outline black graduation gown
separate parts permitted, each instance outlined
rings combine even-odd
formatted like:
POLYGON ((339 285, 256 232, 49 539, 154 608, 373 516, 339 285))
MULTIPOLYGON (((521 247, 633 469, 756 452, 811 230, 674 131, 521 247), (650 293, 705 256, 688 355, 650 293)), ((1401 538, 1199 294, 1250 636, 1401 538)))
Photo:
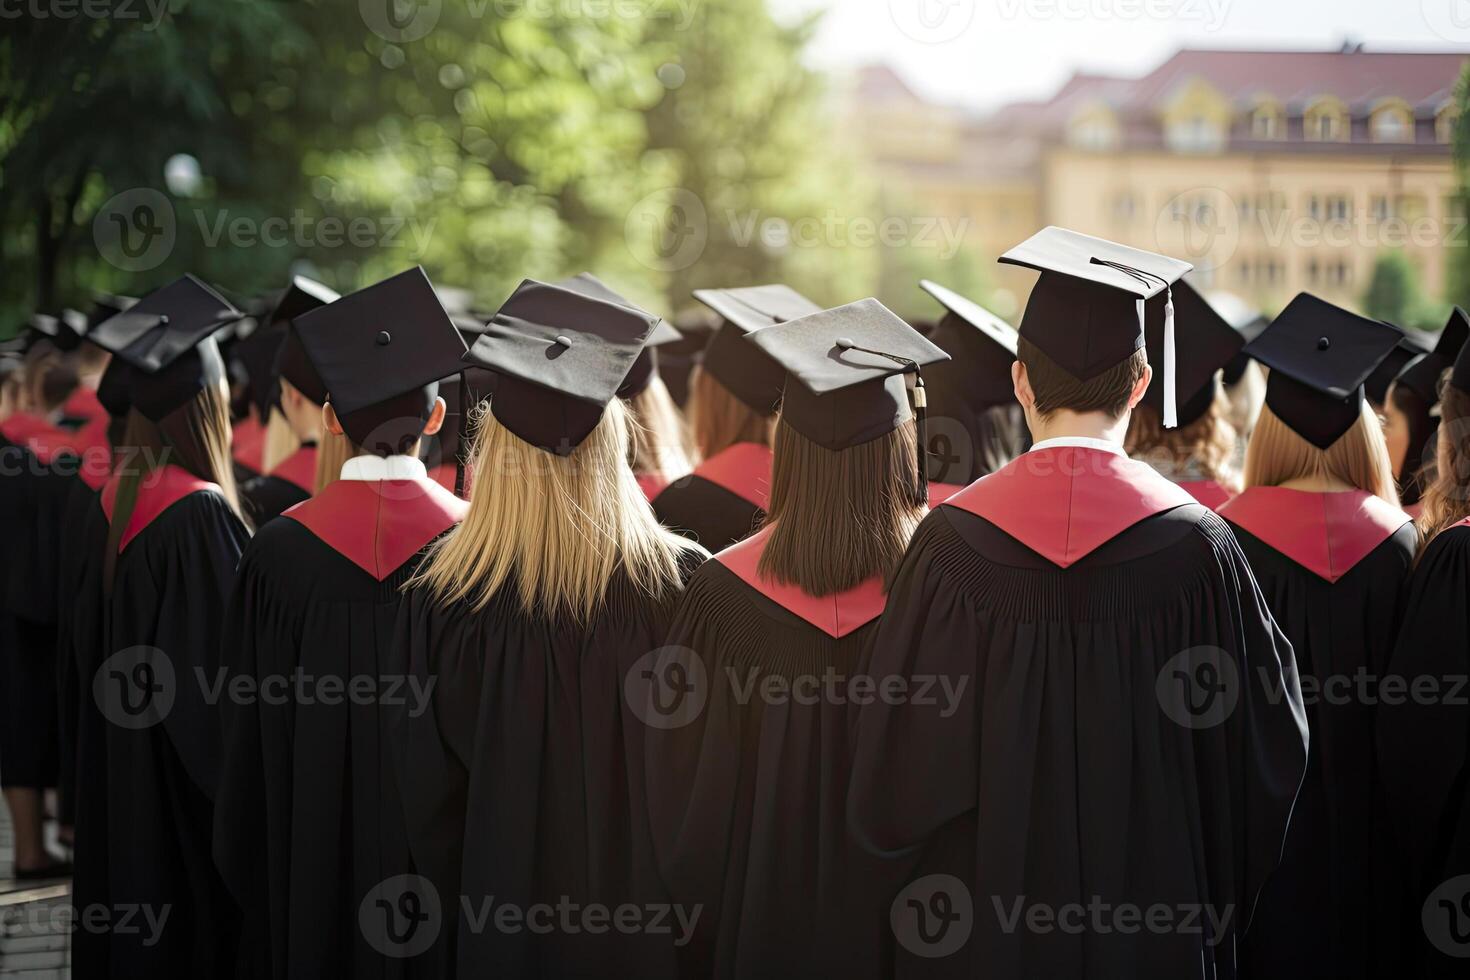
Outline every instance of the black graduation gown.
MULTIPOLYGON (((676 903, 703 908, 695 941, 681 952, 682 975, 703 977, 877 977, 886 958, 888 907, 901 875, 901 863, 882 861, 858 848, 846 825, 846 796, 854 729, 853 679, 864 675, 884 598, 879 580, 844 593, 819 599, 760 579, 754 571, 767 534, 764 530, 703 565, 690 583, 656 670, 659 677, 698 676, 702 709, 682 724, 648 730, 649 814, 663 877, 676 903)), ((668 705, 671 690, 655 692, 668 705)))
POLYGON ((1401 976, 1463 978, 1470 946, 1470 711, 1466 681, 1470 668, 1470 520, 1443 531, 1429 543, 1411 577, 1399 636, 1389 664, 1389 676, 1403 679, 1404 689, 1419 684, 1425 696, 1382 698, 1377 717, 1378 753, 1408 890, 1402 911, 1411 931, 1404 950, 1401 976))
MULTIPOLYGON (((77 900, 148 909, 169 914, 160 930, 110 931, 102 939, 101 961, 88 962, 86 976, 224 976, 233 972, 235 913, 214 866, 211 851, 212 808, 219 769, 219 640, 224 607, 248 532, 216 488, 168 465, 143 478, 116 564, 111 590, 102 594, 100 624, 83 626, 74 643, 87 657, 78 682, 89 695, 96 685, 108 693, 109 711, 93 716, 84 704, 79 741, 79 818, 76 880, 77 900), (100 839, 92 840, 98 814, 105 822, 100 839), (105 880, 88 879, 101 861, 105 880), (97 805, 85 799, 93 791, 103 794, 97 805), (106 853, 83 855, 83 850, 94 847, 106 853)), ((111 515, 116 482, 109 482, 99 499, 104 515, 111 515)))
POLYGON ((314 444, 306 444, 284 460, 267 474, 252 476, 240 485, 240 495, 243 508, 255 527, 260 527, 279 516, 287 509, 310 498, 314 487, 317 448, 314 444))
POLYGON ((241 975, 263 977, 376 977, 413 975, 416 960, 384 957, 359 926, 359 910, 374 885, 412 870, 398 785, 392 774, 381 704, 417 695, 406 686, 407 652, 390 644, 403 584, 413 575, 428 545, 461 518, 467 505, 427 478, 382 481, 339 480, 282 519, 263 526, 244 553, 226 620, 221 661, 232 676, 245 678, 265 696, 225 703, 222 775, 215 810, 215 855, 225 881, 242 909, 241 975), (349 683, 365 683, 364 696, 344 698, 349 683))
MULTIPOLYGON (((401 773, 413 858, 438 901, 445 974, 467 977, 671 976, 679 925, 667 909, 656 920, 645 912, 641 932, 572 933, 558 921, 547 934, 532 934, 527 927, 496 929, 494 916, 502 905, 546 925, 537 908, 638 907, 667 902, 657 876, 646 814, 643 727, 624 693, 624 677, 663 642, 678 596, 658 604, 637 593, 619 572, 610 584, 603 609, 590 624, 556 621, 523 612, 514 589, 504 590, 478 612, 461 603, 445 609, 425 593, 411 594, 399 619, 398 642, 407 646, 420 683, 434 682, 431 710, 415 718, 400 710, 394 742, 405 749, 401 773)), ((573 927, 580 929, 581 915, 568 911, 573 927)), ((688 554, 689 572, 703 553, 688 554)))
POLYGON ((1225 522, 1142 464, 1099 450, 1064 447, 1034 451, 940 505, 920 526, 891 589, 871 664, 875 676, 966 682, 958 709, 950 715, 910 703, 877 703, 861 708, 849 812, 859 838, 878 853, 902 853, 943 838, 948 823, 966 815, 978 821, 971 848, 924 870, 959 879, 940 888, 915 878, 916 894, 895 911, 900 973, 993 977, 1220 978, 1236 975, 1234 948, 1262 883, 1275 865, 1305 763, 1306 729, 1290 646, 1278 629, 1225 522), (1166 925, 1141 926, 1155 906, 1166 925))
POLYGON ((1408 515, 1365 492, 1309 493, 1270 486, 1247 489, 1219 511, 1232 526, 1276 621, 1291 642, 1302 681, 1311 736, 1307 773, 1295 807, 1280 866, 1261 892, 1251 933, 1244 943, 1243 971, 1256 978, 1366 978, 1394 972, 1397 958, 1381 791, 1374 755, 1372 689, 1360 686, 1382 675, 1397 632, 1403 590, 1417 545, 1417 534, 1408 515))
POLYGON ((703 462, 690 474, 673 482, 659 492, 652 502, 655 513, 665 526, 699 543, 711 552, 720 551, 747 537, 761 526, 768 504, 772 452, 768 447, 752 443, 737 443, 703 462))

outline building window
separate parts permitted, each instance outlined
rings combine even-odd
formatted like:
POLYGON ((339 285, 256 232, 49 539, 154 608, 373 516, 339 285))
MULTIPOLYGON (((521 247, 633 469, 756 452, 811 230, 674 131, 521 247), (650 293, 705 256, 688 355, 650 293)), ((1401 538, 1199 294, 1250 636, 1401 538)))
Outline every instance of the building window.
POLYGON ((1308 261, 1306 265, 1306 278, 1308 285, 1315 286, 1319 285, 1321 281, 1321 266, 1317 259, 1313 258, 1308 261))
POLYGON ((1202 116, 1194 116, 1187 119, 1169 123, 1166 132, 1166 140, 1170 148, 1178 152, 1210 152, 1222 148, 1225 143, 1225 132, 1222 126, 1202 116))
POLYGON ((1253 111, 1251 118, 1251 134, 1253 139, 1262 140, 1276 140, 1284 138, 1285 134, 1284 119, 1280 110, 1276 105, 1261 105, 1253 111))
POLYGON ((1074 145, 1083 149, 1098 150, 1109 150, 1117 143, 1117 130, 1110 120, 1102 117, 1095 116, 1076 122, 1071 129, 1071 140, 1074 145))
POLYGON ((1318 102, 1307 108, 1302 119, 1305 139, 1312 141, 1332 142, 1346 139, 1348 133, 1346 115, 1338 103, 1330 99, 1318 102))
POLYGON ((1344 222, 1348 220, 1351 206, 1348 196, 1340 194, 1317 195, 1313 194, 1308 197, 1307 206, 1308 215, 1311 220, 1321 222, 1344 222))
POLYGON ((1376 110, 1370 118, 1370 133, 1373 141, 1383 143, 1414 142, 1414 126, 1412 117, 1403 109, 1397 106, 1389 106, 1376 110))

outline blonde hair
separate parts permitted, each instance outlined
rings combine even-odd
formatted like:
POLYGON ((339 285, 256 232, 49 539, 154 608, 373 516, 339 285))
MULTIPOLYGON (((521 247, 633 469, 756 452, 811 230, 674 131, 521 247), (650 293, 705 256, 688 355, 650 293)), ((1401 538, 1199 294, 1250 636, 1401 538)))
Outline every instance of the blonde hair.
POLYGON ((1453 385, 1441 384, 1441 419, 1437 436, 1435 474, 1423 496, 1423 507, 1418 524, 1424 546, 1445 529, 1470 516, 1470 394, 1453 385))
POLYGON ((1202 476, 1233 490, 1238 488, 1239 474, 1235 473, 1232 464, 1237 438, 1236 430, 1225 416, 1222 396, 1218 392, 1205 413, 1193 422, 1173 429, 1164 428, 1158 411, 1151 406, 1139 405, 1134 409, 1125 441, 1125 448, 1129 455, 1147 462, 1164 471, 1177 475, 1192 467, 1197 468, 1202 476))
POLYGON ((708 459, 737 443, 746 442, 771 445, 775 418, 762 415, 741 401, 723 384, 701 366, 697 366, 691 374, 688 413, 695 449, 700 459, 708 459))
POLYGON ((928 511, 927 503, 918 499, 916 424, 911 420, 881 438, 841 450, 831 450, 812 442, 783 421, 776 428, 767 524, 772 528, 757 567, 760 576, 798 586, 809 595, 823 596, 846 591, 877 575, 886 579, 896 570, 912 535, 928 511))
POLYGON ((1372 494, 1397 507, 1399 502, 1382 427, 1371 407, 1365 401, 1359 416, 1350 429, 1325 450, 1318 448, 1293 430, 1266 405, 1262 407, 1247 450, 1244 479, 1245 486, 1276 486, 1301 478, 1331 478, 1372 494))
POLYGON ((407 588, 424 587, 444 605, 467 600, 475 610, 484 608, 504 588, 516 588, 522 611, 545 618, 567 617, 584 624, 601 609, 612 577, 621 570, 640 594, 656 599, 668 598, 682 587, 681 558, 702 549, 659 526, 627 462, 632 427, 626 408, 615 398, 592 433, 565 458, 525 443, 498 422, 483 401, 471 414, 475 436, 469 456, 477 479, 465 521, 438 541, 407 588))
POLYGON ((645 388, 625 403, 634 422, 631 442, 630 461, 635 474, 653 474, 669 480, 681 477, 692 469, 689 431, 664 382, 655 374, 645 388))
POLYGON ((283 461, 300 449, 302 443, 279 408, 273 406, 270 410, 264 433, 262 453, 262 473, 268 473, 283 461))
POLYGON ((326 487, 340 479, 342 468, 348 460, 362 454, 362 450, 354 444, 350 438, 344 434, 337 434, 324 430, 321 440, 318 445, 314 485, 314 494, 319 494, 326 487))

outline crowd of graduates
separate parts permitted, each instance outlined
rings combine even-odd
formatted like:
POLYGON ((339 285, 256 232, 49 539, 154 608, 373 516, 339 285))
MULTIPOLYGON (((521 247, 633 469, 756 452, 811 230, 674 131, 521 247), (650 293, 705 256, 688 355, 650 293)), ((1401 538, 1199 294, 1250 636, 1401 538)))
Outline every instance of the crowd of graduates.
POLYGON ((270 295, 234 301, 190 275, 135 298, 100 295, 89 313, 38 314, 0 354, 0 776, 15 832, 17 878, 72 878, 74 975, 81 977, 1316 977, 1463 976, 1470 928, 1470 320, 1458 309, 1428 350, 1396 328, 1302 293, 1269 323, 1191 285, 1186 262, 1049 227, 1001 257, 1039 273, 1018 328, 933 281, 938 322, 910 325, 870 298, 826 310, 783 284, 696 290, 697 312, 670 323, 586 273, 554 284, 527 278, 493 314, 416 267, 343 296, 301 275, 270 295))

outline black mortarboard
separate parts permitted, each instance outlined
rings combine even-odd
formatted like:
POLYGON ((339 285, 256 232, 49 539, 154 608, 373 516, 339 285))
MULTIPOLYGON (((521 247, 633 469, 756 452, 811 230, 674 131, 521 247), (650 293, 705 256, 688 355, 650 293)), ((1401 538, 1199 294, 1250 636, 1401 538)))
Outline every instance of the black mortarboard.
POLYGON ((760 329, 820 312, 820 307, 785 285, 773 284, 743 288, 694 290, 693 297, 723 317, 704 352, 703 369, 718 380, 749 408, 764 415, 773 413, 780 401, 785 371, 757 346, 744 342, 747 335, 760 329))
MULTIPOLYGON (((1173 287, 1176 329, 1176 390, 1178 394, 1177 420, 1179 425, 1187 425, 1203 416, 1213 402, 1217 389, 1215 378, 1217 372, 1228 364, 1244 346, 1245 338, 1186 280, 1181 279, 1173 287)), ((1162 363, 1164 356, 1164 311, 1149 307, 1146 328, 1146 343, 1150 363, 1162 363)), ((1162 386, 1151 384, 1142 401, 1162 415, 1164 398, 1162 386)))
POLYGON ((280 352, 286 337, 286 331, 278 328, 271 329, 262 324, 234 345, 232 351, 232 358, 244 366, 249 384, 251 401, 262 421, 267 419, 273 406, 277 403, 279 394, 276 371, 280 352))
POLYGON ((1462 346, 1457 356, 1448 382, 1453 385, 1461 391, 1470 394, 1470 342, 1462 346))
POLYGON ((113 357, 109 361, 99 380, 96 394, 99 402, 111 418, 124 418, 132 405, 131 382, 132 369, 121 357, 113 357))
POLYGON ((653 315, 547 283, 525 279, 497 313, 465 357, 466 362, 494 371, 498 376, 489 407, 497 420, 522 440, 558 455, 569 455, 597 425, 607 404, 615 397, 659 319, 653 315))
POLYGON ((249 380, 251 399, 261 420, 267 419, 272 408, 279 403, 279 380, 283 377, 313 402, 324 403, 326 396, 325 386, 305 350, 288 328, 293 319, 340 299, 336 292, 325 285, 303 276, 295 276, 287 287, 274 296, 255 329, 234 344, 233 357, 244 366, 249 380))
POLYGON ((79 347, 87 331, 88 327, 85 316, 74 310, 66 309, 58 316, 37 313, 30 318, 29 325, 32 330, 49 340, 56 349, 63 352, 71 352, 79 347))
POLYGON ((1299 293, 1245 352, 1271 369, 1265 402, 1283 422, 1318 448, 1326 449, 1351 428, 1361 414, 1364 382, 1404 335, 1397 327, 1357 315, 1307 293, 1299 293))
POLYGON ((209 386, 220 382, 225 376, 224 364, 213 334, 242 316, 229 302, 190 274, 184 276, 142 298, 136 305, 94 326, 88 338, 132 366, 132 396, 134 406, 150 420, 159 421, 209 386))
MULTIPOLYGON (((618 392, 618 398, 629 399, 639 394, 647 388, 657 368, 657 348, 665 344, 680 340, 683 335, 664 319, 659 318, 618 392)), ((602 301, 626 307, 642 314, 651 315, 617 293, 592 274, 585 272, 555 283, 558 287, 571 290, 602 301)))
POLYGON ((935 368, 929 383, 937 389, 942 384, 947 391, 978 410, 1013 401, 1014 395, 1011 367, 1016 358, 1018 333, 1014 327, 978 304, 943 286, 929 280, 921 280, 919 286, 949 311, 926 335, 936 345, 950 354, 952 360, 935 368))
POLYGON ((1453 366, 1470 333, 1470 324, 1464 311, 1455 306, 1433 350, 1414 359, 1395 378, 1395 384, 1412 390, 1429 406, 1439 401, 1439 383, 1444 371, 1453 366))
POLYGON ((327 286, 310 278, 298 275, 293 277, 291 282, 281 294, 272 311, 262 324, 261 329, 283 328, 290 322, 312 310, 334 302, 341 298, 339 293, 327 286))
POLYGON ((104 293, 99 293, 94 296, 94 305, 88 316, 88 322, 89 328, 121 312, 127 311, 138 302, 137 298, 120 295, 104 293))
POLYGON ((403 454, 421 436, 436 399, 439 380, 457 371, 466 346, 442 307, 424 270, 417 266, 294 318, 292 328, 324 385, 329 400, 346 434, 362 449, 380 455, 403 454))
POLYGON ((1376 405, 1381 406, 1386 402, 1388 388, 1391 384, 1409 363, 1428 351, 1407 336, 1402 338, 1389 354, 1374 370, 1364 384, 1366 397, 1376 405))
POLYGON ((1163 419, 1165 427, 1176 425, 1171 285, 1192 268, 1189 263, 1050 225, 1004 254, 998 261, 1036 269, 1041 273, 1029 297, 1019 333, 1075 378, 1086 381, 1121 363, 1145 344, 1145 307, 1155 305, 1163 309, 1164 336, 1162 365, 1163 419))

